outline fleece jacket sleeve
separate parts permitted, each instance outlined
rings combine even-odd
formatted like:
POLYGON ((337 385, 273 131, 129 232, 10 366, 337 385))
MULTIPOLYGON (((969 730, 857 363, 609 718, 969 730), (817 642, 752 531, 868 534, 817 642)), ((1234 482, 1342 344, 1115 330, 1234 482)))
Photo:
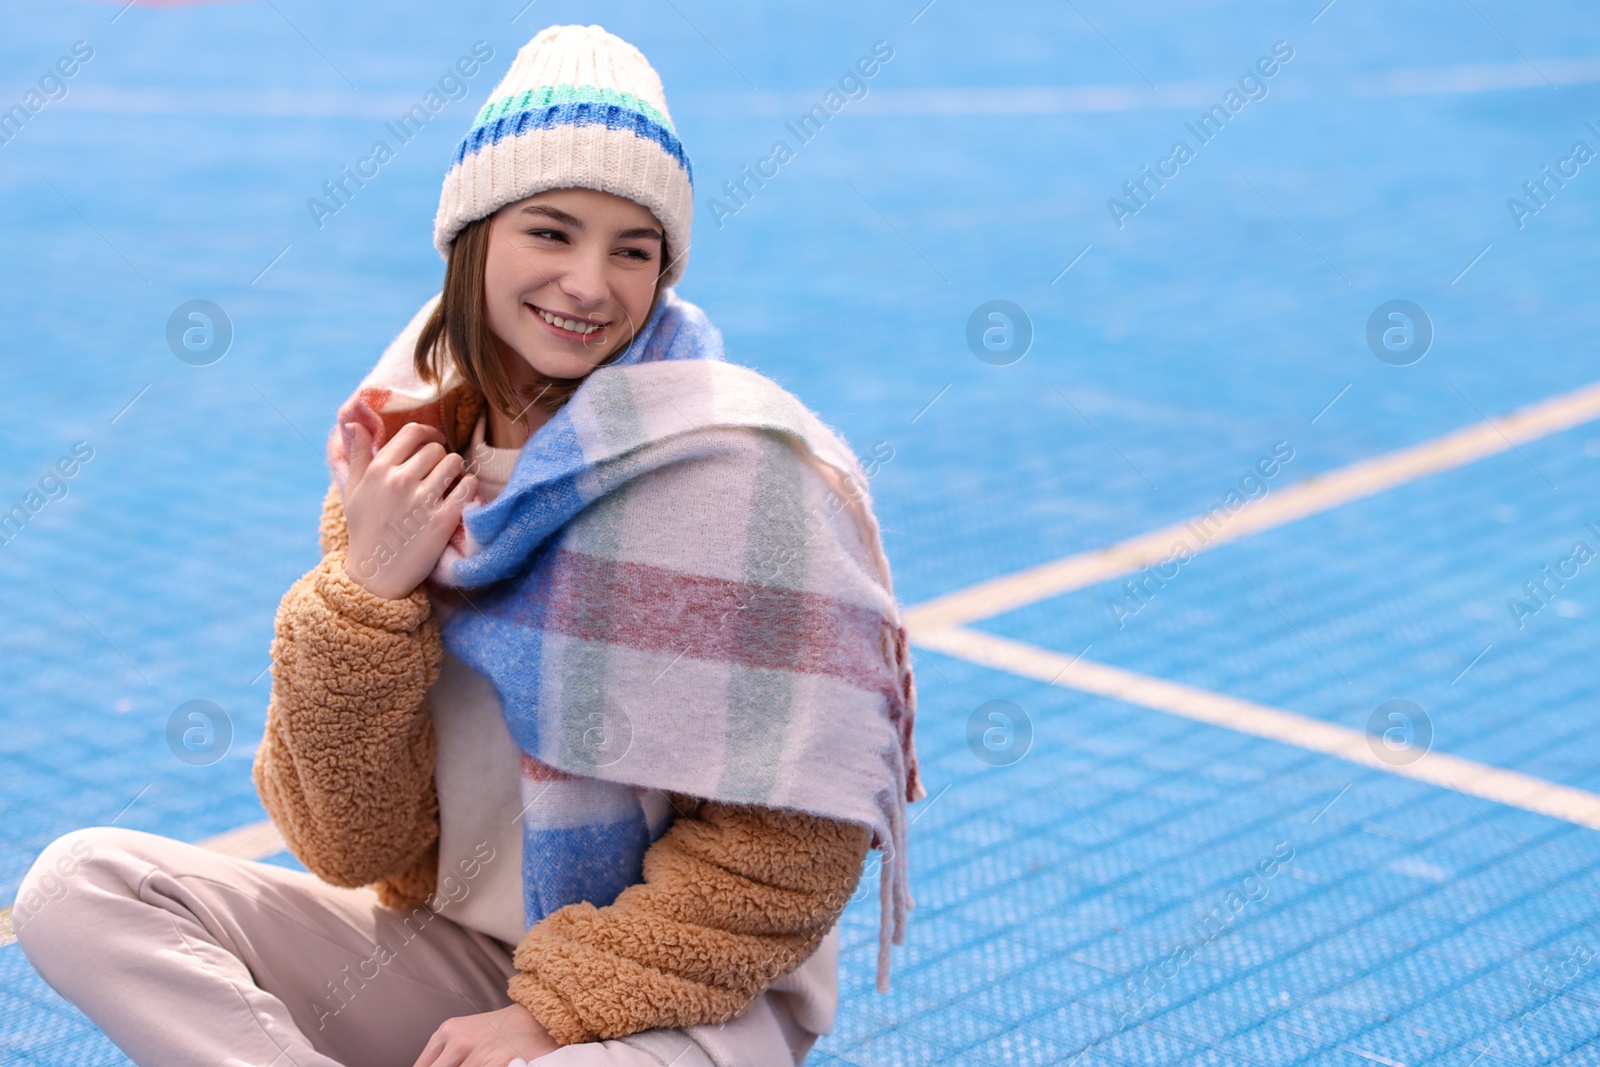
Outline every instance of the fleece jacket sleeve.
POLYGON ((646 850, 642 883, 627 888, 607 907, 582 902, 560 907, 531 928, 513 957, 519 971, 508 983, 509 995, 529 1008, 557 1041, 563 1044, 618 1038, 644 1029, 721 1022, 736 1016, 767 987, 807 959, 842 912, 859 881, 871 837, 867 827, 799 812, 701 800, 674 793, 675 822, 646 850))
POLYGON ((427 596, 421 589, 396 601, 367 592, 343 568, 348 538, 339 490, 330 485, 321 520, 322 561, 287 591, 277 612, 272 650, 272 683, 265 733, 252 770, 262 802, 297 859, 325 881, 342 886, 375 885, 382 902, 391 907, 408 907, 433 893, 437 872, 438 804, 433 777, 435 741, 424 695, 438 673, 443 648, 427 596))

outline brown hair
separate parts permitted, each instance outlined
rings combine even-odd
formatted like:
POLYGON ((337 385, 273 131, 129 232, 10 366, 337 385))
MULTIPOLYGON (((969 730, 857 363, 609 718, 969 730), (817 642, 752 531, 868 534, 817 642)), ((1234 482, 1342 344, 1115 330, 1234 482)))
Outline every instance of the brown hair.
MULTIPOLYGON (((469 387, 509 419, 516 420, 534 403, 553 412, 565 404, 582 384, 585 378, 558 378, 547 376, 530 367, 532 381, 527 395, 519 395, 506 374, 494 336, 489 327, 486 306, 486 263, 493 215, 468 223, 452 241, 439 302, 423 327, 414 351, 414 368, 424 383, 437 384, 443 379, 447 358, 469 387)), ((663 265, 646 319, 654 310, 661 293, 660 278, 672 260, 664 239, 659 263, 663 265)), ((607 364, 627 350, 624 344, 599 365, 607 364)))

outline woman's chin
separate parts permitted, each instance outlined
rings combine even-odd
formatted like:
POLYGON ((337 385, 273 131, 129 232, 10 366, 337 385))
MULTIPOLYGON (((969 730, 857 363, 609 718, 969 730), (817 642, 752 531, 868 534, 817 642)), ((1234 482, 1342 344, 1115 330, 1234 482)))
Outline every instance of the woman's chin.
POLYGON ((546 377, 562 379, 574 379, 584 377, 603 361, 607 353, 598 347, 592 354, 567 350, 553 352, 541 348, 534 357, 530 357, 525 350, 522 355, 529 365, 546 377))

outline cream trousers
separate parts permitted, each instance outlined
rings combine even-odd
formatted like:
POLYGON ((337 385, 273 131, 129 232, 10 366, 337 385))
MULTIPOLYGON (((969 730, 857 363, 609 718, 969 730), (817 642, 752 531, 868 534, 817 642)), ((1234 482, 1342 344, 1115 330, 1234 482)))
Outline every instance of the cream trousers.
MULTIPOLYGON (((135 830, 97 826, 61 836, 40 854, 20 886, 12 920, 23 951, 46 983, 75 1005, 140 1067, 410 1067, 444 1019, 505 1008, 514 946, 422 909, 406 914, 382 907, 373 890, 336 888, 307 873, 223 855, 194 845, 135 830)), ((542 1067, 716 1067, 704 1047, 679 1030, 655 1029, 615 1040, 567 1046, 533 1061, 542 1067)), ((771 1042, 770 1063, 793 1064, 797 1054, 787 1045, 771 1042)), ((764 994, 751 1008, 771 1011, 764 994)))

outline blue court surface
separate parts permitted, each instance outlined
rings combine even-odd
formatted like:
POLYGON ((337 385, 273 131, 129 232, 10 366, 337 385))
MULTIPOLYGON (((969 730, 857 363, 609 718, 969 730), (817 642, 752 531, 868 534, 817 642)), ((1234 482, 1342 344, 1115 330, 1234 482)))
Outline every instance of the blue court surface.
MULTIPOLYGON (((978 4, 965 0, 775 5, 703 2, 169 3, 8 3, 0 36, 0 110, 22 102, 62 57, 80 57, 0 143, 0 511, 48 494, 0 551, 0 905, 45 843, 72 828, 111 822, 197 842, 263 822, 249 769, 264 721, 272 616, 282 592, 316 561, 323 441, 337 405, 443 275, 430 235, 440 182, 457 139, 522 42, 552 22, 596 22, 638 44, 659 70, 696 178, 696 236, 682 292, 722 327, 731 357, 779 379, 881 466, 871 486, 917 655, 920 751, 929 798, 911 808, 912 915, 888 996, 873 992, 876 860, 844 918, 840 1018, 810 1064, 1353 1065, 1600 1064, 1600 306, 1600 23, 1589 3, 1481 0, 978 4), (494 58, 363 185, 325 194, 478 41, 494 58), (167 322, 193 299, 220 307, 231 332, 222 359, 176 358, 167 322), (182 762, 168 720, 192 699, 223 709, 213 762, 182 762), (790 127, 876 47, 891 55, 802 141, 790 127), (48 477, 77 448, 75 477, 48 477)), ((5 915, 0 946, 0 1062, 52 1066, 127 1062, 95 1028, 32 973, 5 915)))

